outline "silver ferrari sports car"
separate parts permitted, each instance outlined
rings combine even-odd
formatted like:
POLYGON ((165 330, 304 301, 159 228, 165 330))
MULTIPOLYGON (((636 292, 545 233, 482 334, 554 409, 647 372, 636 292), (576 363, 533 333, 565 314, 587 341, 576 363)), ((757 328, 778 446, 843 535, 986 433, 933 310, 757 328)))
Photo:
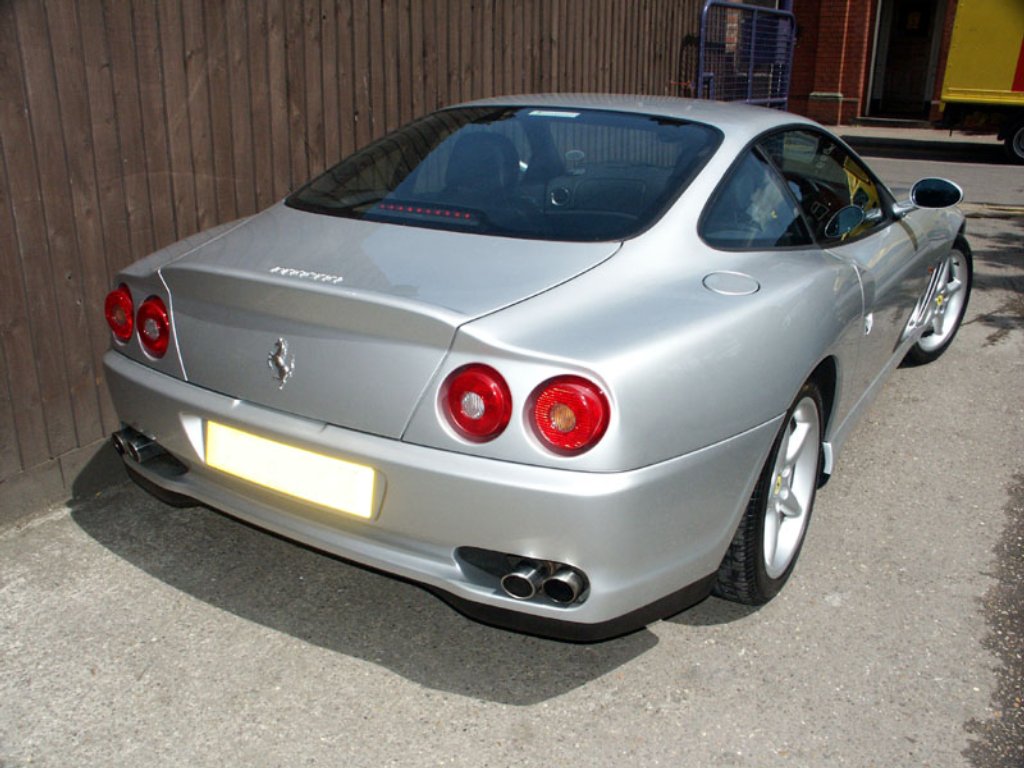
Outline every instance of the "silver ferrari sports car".
POLYGON ((770 600, 789 578, 801 549, 818 486, 833 472, 843 442, 890 372, 903 361, 928 362, 945 352, 964 317, 973 268, 956 184, 925 178, 899 201, 848 146, 816 124, 794 115, 751 107, 667 98, 540 95, 475 101, 428 115, 362 149, 259 215, 216 227, 152 254, 121 272, 104 305, 112 336, 105 374, 123 426, 112 438, 134 479, 170 504, 200 503, 342 558, 423 584, 472 617, 523 632, 590 641, 630 631, 714 594, 753 605, 770 600))

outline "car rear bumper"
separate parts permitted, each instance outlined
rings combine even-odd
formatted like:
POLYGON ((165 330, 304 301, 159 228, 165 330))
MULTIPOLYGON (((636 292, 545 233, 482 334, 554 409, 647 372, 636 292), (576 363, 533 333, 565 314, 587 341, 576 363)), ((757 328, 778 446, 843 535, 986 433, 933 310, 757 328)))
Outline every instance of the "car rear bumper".
POLYGON ((105 356, 106 378, 122 422, 161 444, 185 469, 158 461, 130 462, 132 471, 161 489, 189 497, 281 535, 366 566, 418 582, 439 592, 459 609, 485 621, 520 630, 577 640, 595 640, 623 633, 703 599, 742 514, 779 424, 778 418, 707 448, 657 464, 618 473, 587 473, 509 463, 424 447, 332 426, 240 401, 162 374, 112 351, 105 356), (380 480, 379 505, 370 521, 328 511, 224 474, 206 465, 203 424, 212 419, 290 445, 372 467, 380 480), (497 576, 467 563, 456 551, 466 547, 573 565, 584 573, 590 585, 579 602, 564 606, 542 597, 522 602, 503 593, 497 576))

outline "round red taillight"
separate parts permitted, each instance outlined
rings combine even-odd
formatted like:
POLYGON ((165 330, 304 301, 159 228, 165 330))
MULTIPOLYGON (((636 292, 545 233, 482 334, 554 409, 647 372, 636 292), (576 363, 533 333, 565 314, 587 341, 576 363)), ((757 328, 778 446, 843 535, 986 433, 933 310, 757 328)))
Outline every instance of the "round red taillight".
POLYGON ((469 440, 481 442, 493 439, 502 432, 510 421, 512 410, 512 399, 510 391, 503 377, 494 369, 482 364, 471 364, 458 369, 449 376, 442 390, 442 401, 443 409, 449 421, 459 434, 469 440))
POLYGON ((608 424, 610 411, 606 396, 595 384, 583 378, 574 376, 565 376, 549 380, 536 389, 531 399, 534 426, 543 443, 549 448, 560 453, 580 453, 594 446, 604 434, 608 424))
POLYGON ((108 294, 105 300, 104 310, 106 320, 115 338, 121 342, 127 342, 131 338, 134 326, 133 318, 134 314, 133 304, 130 292, 126 285, 122 284, 108 294))
POLYGON ((159 358, 165 354, 169 343, 170 335, 170 323, 168 314, 164 303, 159 297, 151 296, 144 301, 138 311, 136 320, 140 341, 147 352, 154 357, 159 358))

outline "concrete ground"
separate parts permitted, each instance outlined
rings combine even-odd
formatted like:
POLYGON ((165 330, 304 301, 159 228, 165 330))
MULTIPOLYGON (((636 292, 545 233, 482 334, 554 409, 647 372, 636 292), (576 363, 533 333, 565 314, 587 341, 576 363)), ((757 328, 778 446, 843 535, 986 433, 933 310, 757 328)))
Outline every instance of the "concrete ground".
MULTIPOLYGON (((976 258, 976 282, 966 324, 948 354, 928 367, 899 369, 852 437, 832 481, 821 491, 800 563, 782 595, 758 611, 714 599, 633 635, 596 645, 570 645, 512 634, 470 622, 421 589, 301 548, 204 509, 169 510, 129 484, 76 494, 70 502, 0 530, 0 766, 475 766, 966 766, 1007 768, 1024 764, 1020 691, 1020 571, 1024 493, 1024 216, 976 209, 968 225, 976 258)), ((880 159, 872 164, 892 183, 936 173, 934 161, 880 159)), ((996 198, 1008 166, 991 165, 996 177, 978 188, 996 198)), ((972 163, 947 163, 940 170, 953 179, 978 172, 972 163)))

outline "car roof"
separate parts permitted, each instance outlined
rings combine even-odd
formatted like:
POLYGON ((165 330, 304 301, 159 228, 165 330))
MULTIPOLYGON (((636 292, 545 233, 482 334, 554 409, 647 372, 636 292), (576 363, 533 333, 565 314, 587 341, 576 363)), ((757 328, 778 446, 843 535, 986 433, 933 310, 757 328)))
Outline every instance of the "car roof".
POLYGON ((734 102, 723 102, 662 96, 581 93, 560 94, 524 94, 481 99, 454 105, 459 107, 476 106, 542 107, 568 109, 598 109, 658 116, 701 122, 719 128, 731 140, 745 141, 777 126, 800 124, 821 127, 813 121, 791 113, 734 102))

